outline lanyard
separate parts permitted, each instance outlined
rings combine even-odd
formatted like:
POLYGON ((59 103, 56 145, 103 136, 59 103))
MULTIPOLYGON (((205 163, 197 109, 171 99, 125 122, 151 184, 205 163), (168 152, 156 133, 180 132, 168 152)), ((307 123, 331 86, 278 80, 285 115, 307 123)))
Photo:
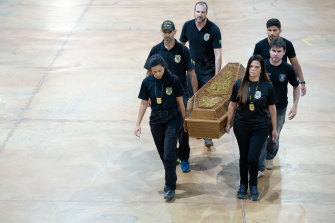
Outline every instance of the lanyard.
MULTIPOLYGON (((250 86, 251 85, 248 86, 249 92, 250 101, 253 101, 251 99, 250 86)), ((258 80, 257 85, 255 91, 255 95, 257 90, 258 90, 259 82, 258 80)))
POLYGON ((158 104, 162 104, 162 96, 163 86, 163 82, 162 84, 161 93, 160 97, 157 97, 157 93, 156 82, 156 77, 155 80, 155 89, 156 103, 158 104))
MULTIPOLYGON (((250 82, 248 83, 249 87, 248 85, 249 93, 250 101, 249 106, 249 110, 253 112, 254 110, 255 112, 255 107, 254 102, 251 98, 250 86, 250 82)), ((255 90, 255 93, 254 98, 258 89, 259 84, 259 80, 258 82, 255 90)))

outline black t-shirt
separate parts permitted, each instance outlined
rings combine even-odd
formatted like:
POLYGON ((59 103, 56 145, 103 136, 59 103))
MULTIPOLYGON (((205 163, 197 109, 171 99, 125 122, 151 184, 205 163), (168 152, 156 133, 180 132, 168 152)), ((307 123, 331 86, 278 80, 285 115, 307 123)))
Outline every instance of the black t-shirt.
POLYGON ((283 61, 282 62, 279 66, 275 66, 271 65, 269 60, 265 60, 265 64, 268 76, 270 77, 271 81, 273 84, 276 94, 276 108, 278 109, 282 109, 287 107, 288 101, 287 92, 288 94, 288 89, 287 87, 289 82, 293 87, 300 85, 299 84, 299 82, 294 70, 293 67, 289 64, 283 61))
MULTIPOLYGON (((260 41, 255 45, 254 51, 253 55, 258 54, 262 56, 264 60, 270 58, 270 54, 269 52, 270 48, 270 44, 268 42, 268 38, 266 38, 260 41)), ((283 61, 287 62, 287 57, 290 58, 292 58, 296 56, 295 50, 291 41, 281 37, 285 42, 286 44, 286 50, 285 54, 282 59, 283 61)))
POLYGON ((214 49, 221 48, 221 33, 219 28, 214 23, 207 19, 206 25, 199 31, 195 24, 195 19, 192 20, 188 21, 183 25, 182 31, 180 37, 180 41, 186 43, 188 40, 189 42, 190 51, 192 59, 197 62, 204 61, 215 61, 214 49))
POLYGON ((156 79, 153 74, 151 74, 145 78, 142 82, 141 88, 139 93, 138 98, 145 100, 151 99, 151 107, 153 111, 168 110, 178 109, 178 104, 175 97, 183 96, 184 92, 183 88, 178 77, 174 75, 170 74, 174 81, 171 87, 164 86, 162 79, 156 79), (157 104, 156 98, 162 98, 162 104, 157 104))
POLYGON ((164 59, 168 65, 168 69, 174 74, 178 76, 185 90, 186 88, 186 71, 189 70, 193 70, 194 68, 193 64, 191 60, 190 53, 188 48, 182 44, 176 41, 175 45, 172 49, 168 50, 164 45, 164 41, 162 41, 162 42, 153 47, 150 52, 144 66, 145 69, 150 70, 149 65, 149 59, 152 55, 156 54, 160 54, 164 59))
POLYGON ((241 83, 241 79, 238 79, 235 83, 233 87, 232 93, 230 99, 230 101, 239 103, 238 104, 237 110, 235 115, 235 119, 241 122, 246 125, 254 127, 264 127, 268 126, 270 114, 268 109, 268 105, 275 105, 275 94, 274 89, 271 82, 260 81, 258 82, 249 82, 249 90, 247 98, 247 102, 244 104, 239 102, 237 96, 241 83), (249 106, 250 102, 254 104, 254 111, 251 111, 249 106))

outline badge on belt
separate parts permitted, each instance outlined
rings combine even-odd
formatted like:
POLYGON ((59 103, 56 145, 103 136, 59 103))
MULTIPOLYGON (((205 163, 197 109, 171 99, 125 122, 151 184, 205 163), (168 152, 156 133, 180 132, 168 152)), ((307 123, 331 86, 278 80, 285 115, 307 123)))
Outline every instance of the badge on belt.
POLYGON ((156 103, 158 104, 162 104, 162 98, 156 98, 156 103))

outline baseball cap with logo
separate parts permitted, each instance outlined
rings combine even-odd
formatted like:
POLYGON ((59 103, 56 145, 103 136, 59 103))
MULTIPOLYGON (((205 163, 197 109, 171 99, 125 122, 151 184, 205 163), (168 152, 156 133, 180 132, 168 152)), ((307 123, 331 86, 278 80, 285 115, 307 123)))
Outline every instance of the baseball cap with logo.
POLYGON ((169 20, 167 20, 163 22, 161 28, 163 30, 169 30, 173 31, 175 30, 175 26, 173 22, 169 20))

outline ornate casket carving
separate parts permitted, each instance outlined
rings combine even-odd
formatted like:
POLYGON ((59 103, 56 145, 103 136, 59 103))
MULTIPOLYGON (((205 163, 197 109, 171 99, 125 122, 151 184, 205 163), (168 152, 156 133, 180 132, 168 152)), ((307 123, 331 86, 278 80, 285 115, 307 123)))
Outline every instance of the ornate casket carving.
POLYGON ((225 128, 227 120, 227 111, 233 86, 236 80, 244 75, 246 69, 239 63, 228 63, 223 69, 200 89, 195 94, 188 102, 186 112, 186 119, 189 137, 210 138, 220 138, 225 132, 225 128))

